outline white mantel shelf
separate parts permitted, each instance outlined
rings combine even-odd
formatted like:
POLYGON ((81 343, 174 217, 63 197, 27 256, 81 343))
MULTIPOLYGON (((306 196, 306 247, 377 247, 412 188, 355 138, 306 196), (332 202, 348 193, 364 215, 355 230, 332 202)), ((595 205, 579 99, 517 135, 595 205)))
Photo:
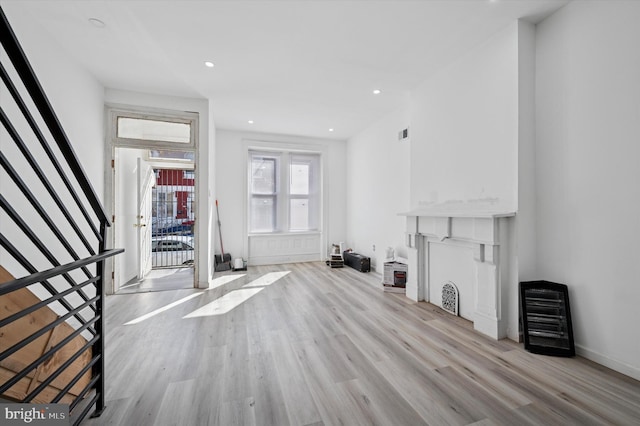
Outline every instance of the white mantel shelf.
POLYGON ((465 208, 470 206, 460 206, 463 208, 433 208, 417 209, 398 214, 406 217, 406 228, 409 265, 407 277, 406 296, 415 301, 427 301, 440 305, 441 301, 440 294, 443 285, 448 282, 455 284, 460 291, 460 315, 472 321, 476 330, 495 339, 506 337, 506 321, 502 318, 503 305, 506 301, 503 292, 504 286, 503 281, 506 277, 511 257, 509 243, 509 223, 517 213, 512 211, 465 208))
POLYGON ((452 210, 453 211, 424 209, 419 209, 415 210, 412 210, 408 212, 403 212, 398 214, 399 216, 414 217, 441 217, 464 218, 497 218, 512 217, 516 215, 516 212, 506 211, 466 211, 462 210, 458 211, 452 210))

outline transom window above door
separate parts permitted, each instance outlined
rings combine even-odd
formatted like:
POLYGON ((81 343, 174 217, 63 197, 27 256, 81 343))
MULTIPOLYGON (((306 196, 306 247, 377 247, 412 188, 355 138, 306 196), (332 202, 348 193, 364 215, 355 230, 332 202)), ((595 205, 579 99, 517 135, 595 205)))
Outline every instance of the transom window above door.
POLYGON ((114 144, 132 146, 139 144, 144 145, 152 144, 159 149, 153 151, 161 157, 183 160, 180 149, 194 149, 197 135, 197 114, 187 112, 141 111, 122 109, 115 107, 109 109, 111 118, 114 144))
POLYGON ((190 123, 182 123, 178 122, 149 119, 126 117, 117 117, 117 138, 145 140, 151 140, 180 143, 190 143, 191 129, 190 123))

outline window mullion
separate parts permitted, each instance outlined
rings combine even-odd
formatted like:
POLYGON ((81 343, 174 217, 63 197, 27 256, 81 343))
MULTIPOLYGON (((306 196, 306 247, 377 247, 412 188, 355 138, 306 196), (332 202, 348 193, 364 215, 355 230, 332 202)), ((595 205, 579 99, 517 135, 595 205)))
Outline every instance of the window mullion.
POLYGON ((280 209, 279 220, 279 230, 288 232, 290 230, 289 219, 290 211, 289 213, 290 203, 289 199, 290 195, 290 182, 291 178, 290 173, 290 153, 286 152, 282 152, 281 173, 282 179, 279 188, 282 194, 281 200, 279 205, 280 209))

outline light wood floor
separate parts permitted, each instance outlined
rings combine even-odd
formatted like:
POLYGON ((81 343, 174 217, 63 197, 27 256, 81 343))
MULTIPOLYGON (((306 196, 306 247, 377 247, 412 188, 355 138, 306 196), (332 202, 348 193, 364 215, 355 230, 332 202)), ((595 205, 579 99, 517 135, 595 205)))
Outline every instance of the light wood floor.
POLYGON ((245 275, 224 284, 225 276, 216 280, 217 287, 209 290, 184 290, 107 297, 107 409, 101 418, 89 420, 84 424, 147 425, 446 425, 544 425, 595 424, 636 425, 640 423, 640 383, 581 358, 557 358, 531 354, 512 341, 494 341, 473 331, 471 324, 426 303, 414 303, 402 295, 386 293, 377 288, 380 276, 347 269, 331 269, 320 263, 249 268, 245 275), (122 325, 176 301, 182 302, 134 325, 122 325))
POLYGON ((163 268, 153 269, 146 275, 144 280, 140 281, 135 278, 128 282, 120 288, 117 294, 126 294, 146 292, 185 289, 192 289, 194 286, 194 267, 181 267, 179 268, 163 268))

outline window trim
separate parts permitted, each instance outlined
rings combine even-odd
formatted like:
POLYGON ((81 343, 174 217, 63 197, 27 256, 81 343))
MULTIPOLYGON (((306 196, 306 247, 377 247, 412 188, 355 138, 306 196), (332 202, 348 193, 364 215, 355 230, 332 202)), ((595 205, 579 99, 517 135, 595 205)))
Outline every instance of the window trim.
MULTIPOLYGON (((112 105, 107 105, 107 111, 110 123, 109 128, 109 138, 114 146, 140 147, 142 149, 158 149, 180 151, 194 151, 197 145, 198 131, 198 113, 178 111, 169 111, 151 108, 138 109, 132 107, 112 105), (163 141, 148 139, 120 138, 117 134, 118 117, 126 118, 161 121, 185 124, 190 124, 190 140, 188 143, 163 141), (154 148, 148 148, 151 144, 154 148)), ((161 159, 154 159, 154 161, 164 161, 161 159)))
MULTIPOLYGON (((322 218, 322 153, 313 151, 302 152, 298 150, 293 151, 289 149, 273 150, 266 151, 261 149, 249 148, 247 154, 247 184, 246 188, 248 201, 246 213, 248 218, 247 231, 248 235, 296 234, 314 232, 320 233, 322 229, 321 216, 322 218), (317 156, 317 160, 312 159, 308 160, 309 170, 318 173, 317 181, 313 185, 319 187, 315 190, 309 190, 308 194, 290 194, 292 159, 297 155, 317 156), (251 184, 253 176, 252 162, 255 157, 268 157, 272 152, 276 163, 274 193, 262 194, 252 192, 251 184), (274 200, 273 226, 271 231, 259 231, 251 229, 251 210, 252 200, 258 198, 270 198, 274 200), (310 212, 309 219, 314 218, 313 222, 317 226, 313 229, 291 229, 291 201, 294 199, 318 200, 319 204, 318 211, 310 212)), ((312 183, 310 180, 310 188, 312 183)))
POLYGON ((243 186, 245 193, 243 209, 243 239, 244 243, 243 250, 250 259, 249 246, 249 238, 266 238, 270 236, 295 235, 299 236, 310 235, 320 235, 320 242, 319 253, 321 258, 326 258, 325 247, 328 247, 327 239, 330 232, 330 225, 328 220, 330 208, 329 198, 327 192, 329 185, 328 161, 329 155, 329 141, 307 142, 290 142, 278 140, 243 138, 242 145, 243 155, 245 159, 243 166, 245 169, 243 186), (248 189, 250 174, 248 157, 251 150, 276 153, 286 151, 291 153, 312 154, 319 154, 319 170, 320 174, 319 187, 319 199, 321 206, 319 213, 318 231, 276 232, 270 233, 249 233, 249 217, 248 212, 250 199, 248 189))

